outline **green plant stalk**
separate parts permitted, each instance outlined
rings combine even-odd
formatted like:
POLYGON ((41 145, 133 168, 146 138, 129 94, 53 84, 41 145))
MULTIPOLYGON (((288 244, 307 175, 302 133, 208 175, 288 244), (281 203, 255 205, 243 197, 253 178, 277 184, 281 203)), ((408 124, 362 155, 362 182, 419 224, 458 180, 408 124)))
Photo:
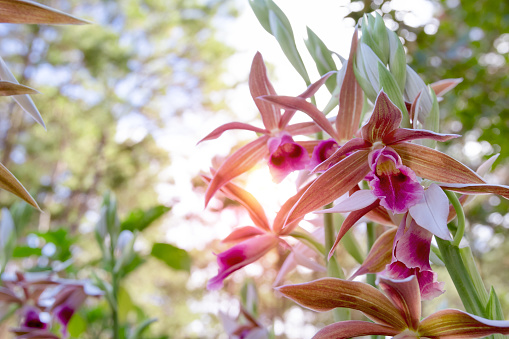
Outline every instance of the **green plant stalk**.
MULTIPOLYGON (((367 225, 367 252, 369 253, 373 245, 376 240, 376 233, 375 224, 372 222, 368 222, 367 225)), ((366 279, 367 283, 373 286, 374 287, 376 287, 376 274, 367 274, 366 279)))
MULTIPOLYGON (((328 255, 335 242, 335 236, 333 216, 331 213, 325 213, 324 216, 325 247, 324 253, 327 264, 327 272, 329 277, 341 278, 344 279, 344 274, 337 261, 334 255, 328 261, 328 255)), ((334 322, 342 321, 350 319, 350 310, 346 308, 335 308, 333 311, 334 322)), ((333 204, 329 204, 324 208, 331 208, 333 204)))
POLYGON ((120 339, 119 327, 118 304, 119 280, 119 272, 115 272, 114 268, 115 266, 115 257, 114 252, 116 243, 111 235, 110 247, 110 251, 111 265, 110 264, 112 279, 112 298, 114 303, 114 307, 112 307, 113 334, 113 339, 120 339))
POLYGON ((457 229, 453 240, 452 245, 459 247, 460 242, 464 235, 465 229, 465 216, 464 211, 460 202, 456 194, 450 191, 444 190, 445 193, 456 211, 458 223, 457 224, 457 229))
POLYGON ((325 255, 325 247, 319 242, 315 239, 309 234, 305 231, 301 230, 293 230, 289 235, 299 240, 312 249, 318 254, 323 255, 325 255))

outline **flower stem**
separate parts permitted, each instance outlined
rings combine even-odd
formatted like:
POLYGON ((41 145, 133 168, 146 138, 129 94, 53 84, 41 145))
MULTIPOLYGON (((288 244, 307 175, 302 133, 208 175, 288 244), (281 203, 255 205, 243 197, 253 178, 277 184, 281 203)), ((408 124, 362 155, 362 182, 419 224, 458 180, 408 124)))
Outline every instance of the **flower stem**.
MULTIPOLYGON (((368 254, 376 240, 376 233, 375 224, 372 222, 368 222, 367 225, 367 252, 368 254)), ((376 287, 376 275, 374 274, 367 274, 366 277, 366 282, 374 287, 376 287)))
POLYGON ((465 229, 465 216, 463 208, 456 194, 450 191, 444 190, 444 191, 454 208, 456 212, 458 221, 457 228, 454 238, 451 245, 458 247, 464 235, 465 229))

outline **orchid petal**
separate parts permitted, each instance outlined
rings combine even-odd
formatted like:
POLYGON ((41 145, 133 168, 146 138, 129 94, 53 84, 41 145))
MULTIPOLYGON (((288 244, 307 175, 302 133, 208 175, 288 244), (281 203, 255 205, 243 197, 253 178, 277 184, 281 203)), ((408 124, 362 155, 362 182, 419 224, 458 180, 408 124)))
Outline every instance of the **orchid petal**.
POLYGON ((278 244, 279 240, 277 237, 271 234, 268 234, 257 237, 251 238, 238 244, 226 251, 221 253, 217 256, 217 260, 219 267, 219 271, 217 275, 208 281, 207 285, 207 289, 212 290, 218 289, 222 287, 224 279, 234 272, 251 263, 259 259, 278 244))
POLYGON ((286 109, 290 109, 299 110, 305 113, 312 118, 314 122, 318 125, 327 133, 332 137, 337 140, 337 133, 332 125, 322 112, 314 105, 304 99, 299 97, 281 96, 260 96, 258 101, 265 101, 270 103, 281 107, 286 109))
POLYGON ((0 23, 36 24, 87 24, 88 22, 60 11, 38 3, 36 2, 25 0, 0 0, 0 23))
POLYGON ((509 186, 501 185, 479 184, 456 184, 442 183, 438 183, 439 186, 443 188, 451 191, 463 193, 468 194, 496 194, 501 196, 509 200, 509 186))
POLYGON ((399 127, 402 119, 402 115, 400 110, 389 98, 386 93, 381 90, 376 100, 373 112, 369 121, 361 129, 362 138, 371 143, 383 140, 386 135, 399 127))
POLYGON ((480 338, 498 333, 506 335, 509 334, 509 321, 493 320, 486 319, 457 310, 451 309, 447 309, 434 313, 421 321, 418 331, 421 336, 425 337, 445 339, 459 339, 480 338))
POLYGON ((313 336, 313 339, 344 339, 363 336, 372 335, 393 336, 401 332, 400 331, 388 326, 372 323, 365 321, 351 320, 349 321, 341 321, 327 326, 322 329, 313 336))
POLYGON ((435 181, 453 183, 466 183, 485 184, 484 180, 476 173, 458 161, 443 153, 427 147, 410 143, 400 143, 391 145, 391 146, 400 156, 404 164, 412 169, 418 176, 435 181))
POLYGON ((240 227, 233 229, 233 230, 226 238, 222 240, 223 243, 234 242, 240 242, 256 236, 265 234, 266 233, 258 228, 251 226, 246 226, 244 227, 240 227))
POLYGON ((387 265, 391 263, 392 255, 392 249, 395 235, 396 235, 397 228, 392 228, 385 232, 377 238, 366 258, 362 264, 357 270, 348 280, 352 280, 356 277, 364 274, 371 273, 377 273, 383 271, 387 265))
POLYGON ((350 140, 342 146, 333 154, 326 160, 316 167, 312 172, 314 173, 327 170, 331 165, 336 163, 340 161, 347 153, 359 150, 366 149, 372 146, 370 143, 361 138, 355 138, 350 140))
POLYGON ((495 161, 496 161, 500 154, 501 153, 499 153, 492 156, 487 160, 479 166, 476 172, 478 174, 482 177, 484 177, 490 170, 490 169, 495 161))
POLYGON ((197 144, 199 144, 204 141, 209 140, 215 139, 221 136, 224 131, 235 129, 239 129, 253 131, 257 133, 265 134, 269 134, 267 130, 256 127, 249 124, 238 122, 233 122, 231 123, 227 123, 222 125, 214 130, 205 137, 198 142, 197 144))
POLYGON ((375 208, 379 206, 381 200, 377 200, 370 205, 361 209, 351 212, 348 216, 343 222, 336 238, 335 242, 332 247, 328 255, 329 261, 339 243, 342 238, 350 228, 354 226, 357 221, 370 211, 375 208))
POLYGON ((349 197, 339 203, 333 207, 328 209, 318 211, 314 212, 319 214, 323 213, 345 213, 350 212, 355 210, 359 210, 368 206, 375 202, 378 198, 374 196, 371 190, 360 190, 355 192, 349 197))
POLYGON ((401 311, 406 318, 406 322, 410 329, 417 329, 421 315, 421 302, 419 285, 416 276, 412 276, 402 280, 399 280, 380 278, 380 287, 382 290, 389 298, 401 311))
POLYGON ((422 92, 421 90, 410 105, 410 108, 406 107, 409 112, 409 118, 414 128, 417 126, 419 107, 420 109, 420 99, 422 92))
MULTIPOLYGON (((319 80, 312 84, 308 86, 308 87, 305 92, 304 92, 298 96, 298 97, 306 99, 311 97, 315 94, 331 75, 332 75, 336 72, 331 71, 323 75, 319 80)), ((291 118, 292 118, 296 111, 297 110, 291 109, 293 110, 286 110, 281 119, 280 124, 280 129, 284 129, 289 122, 291 118)))
MULTIPOLYGON (((259 203, 253 195, 240 187, 230 182, 221 188, 221 191, 230 199, 239 202, 248 212, 255 225, 264 230, 270 231, 270 226, 262 206, 259 203)), ((206 176, 202 176, 203 180, 210 184, 212 179, 206 176)))
POLYGON ((386 226, 396 226, 394 222, 390 216, 389 215, 386 209, 380 206, 379 206, 366 214, 366 217, 375 222, 386 226))
POLYGON ((357 50, 358 37, 357 28, 353 34, 349 58, 345 75, 339 96, 339 111, 336 120, 336 129, 338 133, 338 140, 350 140, 359 128, 360 121, 364 101, 363 98, 363 92, 355 77, 354 70, 353 71, 355 55, 357 50))
POLYGON ((444 240, 452 240, 447 227, 447 220, 449 212, 449 200, 441 188, 436 184, 432 184, 429 188, 425 190, 423 198, 419 203, 409 208, 409 213, 418 225, 444 240))
POLYGON ((458 78, 454 79, 445 79, 435 82, 430 85, 433 90, 434 90, 437 97, 441 97, 442 96, 451 90, 464 80, 462 79, 464 78, 458 78))
POLYGON ((407 326, 400 312, 384 294, 370 285, 364 283, 333 278, 323 278, 311 282, 294 285, 287 285, 276 288, 282 294, 298 303, 304 307, 320 312, 327 311, 340 307, 354 309, 362 312, 374 321, 391 326, 397 330, 404 330, 407 326))
POLYGON ((27 86, 26 86, 16 83, 8 81, 0 81, 0 96, 10 96, 14 95, 31 94, 37 94, 40 93, 36 90, 27 86))
POLYGON ((0 163, 0 188, 10 192, 22 199, 32 206, 39 210, 40 209, 37 203, 34 199, 28 192, 25 188, 15 177, 4 165, 0 163))
MULTIPOLYGON (((42 126, 46 128, 43 120, 41 115, 30 96, 26 94, 11 96, 25 112, 32 116, 32 118, 42 126)), ((18 82, 15 77, 9 69, 3 59, 0 56, 0 80, 5 80, 13 83, 18 84, 18 82)), ((0 1, 0 16, 4 14, 1 9, 2 8, 2 4, 1 0, 0 1)))
MULTIPOLYGON (((249 84, 251 96, 255 99, 260 96, 267 95, 277 95, 270 81, 267 76, 267 71, 261 54, 257 52, 253 60, 249 78, 249 84)), ((270 131, 278 129, 281 115, 279 110, 272 104, 258 100, 254 100, 260 112, 265 128, 270 131)))
POLYGON ((406 141, 414 140, 419 139, 429 139, 443 142, 450 140, 454 138, 460 137, 460 135, 452 134, 443 134, 425 130, 416 129, 398 128, 385 136, 383 140, 384 144, 389 145, 406 141))
POLYGON ((268 152, 266 145, 269 136, 262 136, 256 140, 242 147, 227 158, 217 171, 209 185, 205 194, 205 204, 206 206, 214 194, 224 185, 234 178, 247 171, 266 156, 268 152))
POLYGON ((291 136, 287 133, 283 131, 279 136, 270 138, 267 144, 270 152, 268 165, 274 181, 277 183, 281 182, 288 174, 294 171, 305 169, 309 162, 309 151, 299 144, 295 142, 291 136))
POLYGON ((334 139, 331 138, 326 140, 316 140, 319 141, 315 148, 312 150, 312 154, 307 169, 312 170, 324 161, 326 160, 339 149, 339 145, 337 143, 334 139))
POLYGON ((317 178, 309 188, 302 196, 289 214, 286 225, 302 217, 306 214, 317 210, 341 196, 347 192, 355 185, 364 178, 370 169, 367 160, 368 151, 358 151, 339 162, 317 178))

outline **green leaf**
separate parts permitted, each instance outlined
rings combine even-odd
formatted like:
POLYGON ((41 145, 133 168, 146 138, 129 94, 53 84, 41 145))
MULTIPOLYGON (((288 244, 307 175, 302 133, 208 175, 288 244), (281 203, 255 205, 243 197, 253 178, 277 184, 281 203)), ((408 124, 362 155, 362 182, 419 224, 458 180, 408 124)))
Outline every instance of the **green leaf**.
POLYGON ((387 65, 389 61, 390 48, 389 47, 389 42, 387 34, 387 29, 384 22, 382 17, 375 11, 375 18, 372 33, 373 40, 375 41, 380 52, 379 58, 387 65))
MULTIPOLYGON (((310 54, 313 58, 317 67, 317 69, 320 75, 324 75, 330 71, 336 71, 337 67, 332 57, 332 53, 326 46, 320 38, 307 26, 307 32, 308 38, 305 42, 307 48, 310 54)), ((336 86, 336 73, 326 81, 326 85, 329 90, 332 94, 336 86)))
POLYGON ((493 285, 490 290, 489 298, 488 302, 486 306, 486 312, 489 318, 489 319, 496 320, 505 320, 504 317, 503 312, 500 301, 496 293, 494 287, 493 289, 493 285))
POLYGON ((131 334, 128 338, 131 339, 139 339, 143 338, 141 336, 146 329, 153 323, 157 321, 157 318, 151 318, 145 320, 136 326, 132 333, 131 334))
POLYGON ((170 267, 176 270, 190 271, 191 263, 191 259, 189 255, 186 251, 174 246, 170 244, 162 243, 154 243, 151 253, 152 256, 159 259, 165 263, 170 267))
POLYGON ((471 251, 470 247, 465 247, 459 249, 460 254, 463 261, 467 270, 467 274, 469 275, 473 285, 482 304, 485 305, 488 303, 489 296, 481 276, 476 266, 474 258, 471 251))
POLYGON ((41 256, 42 252, 40 248, 34 248, 27 246, 18 246, 14 248, 12 256, 14 258, 24 258, 29 257, 33 255, 37 256, 41 256))
MULTIPOLYGON (((423 128, 435 132, 439 132, 440 117, 439 110, 438 100, 434 91, 428 86, 427 90, 432 99, 432 103, 431 110, 428 116, 424 118, 423 128)), ((436 140, 427 139, 422 140, 424 146, 432 148, 436 148, 436 140)))
POLYGON ((138 209, 131 211, 127 217, 121 224, 121 230, 128 230, 132 231, 136 230, 141 231, 150 226, 153 222, 157 220, 161 217, 166 213, 172 209, 163 205, 159 205, 151 208, 147 210, 138 209))
POLYGON ((403 115, 402 126, 407 128, 409 125, 409 119, 408 112, 405 105, 403 98, 402 93, 393 76, 392 75, 383 64, 379 62, 378 65, 378 69, 380 85, 380 88, 383 89, 390 99, 401 111, 403 115))
POLYGON ((122 287, 120 287, 118 291, 118 312, 119 322, 123 322, 127 321, 127 319, 129 312, 133 309, 134 305, 130 296, 126 289, 122 287))
POLYGON ((270 29, 269 14, 268 7, 265 0, 250 0, 249 3, 255 15, 262 26, 269 34, 272 34, 271 27, 270 29))
POLYGON ((406 81, 406 58, 404 49, 402 44, 395 32, 388 31, 389 44, 390 48, 389 65, 390 70, 394 77, 402 93, 404 92, 406 81))

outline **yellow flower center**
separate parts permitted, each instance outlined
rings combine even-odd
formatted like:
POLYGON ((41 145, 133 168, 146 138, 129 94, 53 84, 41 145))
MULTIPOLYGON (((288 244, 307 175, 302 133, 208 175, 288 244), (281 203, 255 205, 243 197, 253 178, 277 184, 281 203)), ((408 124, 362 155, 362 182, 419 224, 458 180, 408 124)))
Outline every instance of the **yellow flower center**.
POLYGON ((390 160, 387 160, 379 162, 378 163, 376 167, 376 173, 378 176, 385 175, 395 175, 399 174, 400 171, 396 168, 396 164, 392 161, 390 160))

